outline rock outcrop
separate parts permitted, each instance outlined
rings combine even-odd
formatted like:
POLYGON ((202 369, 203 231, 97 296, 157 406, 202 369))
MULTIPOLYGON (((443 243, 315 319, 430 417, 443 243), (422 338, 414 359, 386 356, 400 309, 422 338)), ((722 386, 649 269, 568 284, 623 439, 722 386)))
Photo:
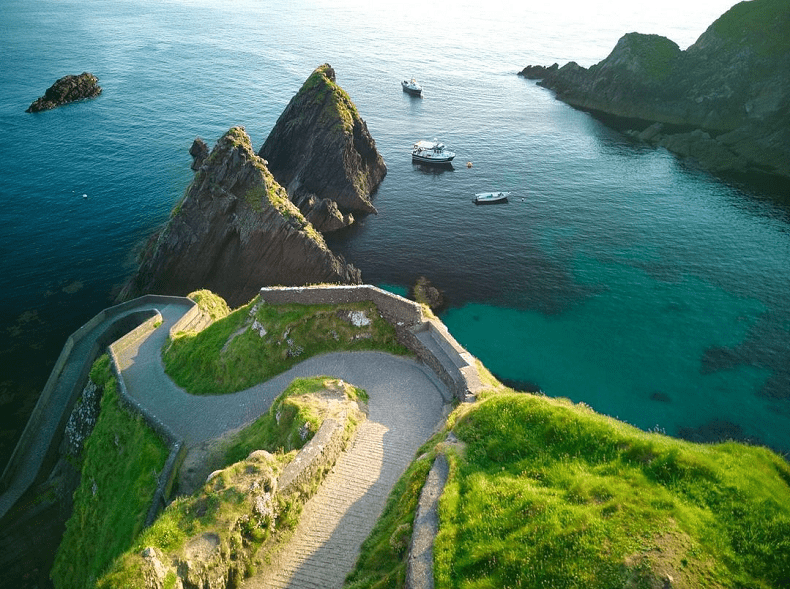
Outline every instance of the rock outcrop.
POLYGON ((346 92, 335 83, 335 72, 327 63, 315 70, 285 109, 259 152, 260 157, 264 158, 276 180, 286 188, 291 199, 307 217, 316 221, 316 228, 321 231, 331 231, 353 222, 353 217, 349 213, 376 213, 370 197, 386 174, 386 167, 363 120, 346 92))
POLYGON ((57 80, 52 86, 48 88, 43 96, 35 100, 25 112, 38 112, 52 109, 76 101, 96 97, 103 91, 98 84, 98 78, 91 73, 85 72, 79 75, 68 75, 57 80))
POLYGON ((184 295, 197 289, 207 288, 220 295, 233 307, 249 301, 263 285, 297 286, 313 283, 361 283, 361 273, 328 249, 322 237, 289 199, 285 189, 276 182, 262 158, 255 154, 248 136, 242 127, 233 127, 221 138, 207 157, 197 140, 190 151, 197 162, 202 158, 194 178, 164 229, 148 244, 139 269, 122 291, 120 298, 130 298, 146 292, 184 295))
POLYGON ((683 52, 674 42, 661 36, 630 33, 622 37, 606 59, 588 69, 571 62, 562 67, 527 66, 519 75, 540 80, 539 84, 555 91, 558 98, 578 108, 647 122, 632 133, 644 140, 697 160, 704 166, 715 171, 753 169, 790 177, 790 35, 790 5, 784 0, 754 0, 737 4, 712 24, 693 45, 683 52), (653 122, 661 125, 648 128, 653 122))

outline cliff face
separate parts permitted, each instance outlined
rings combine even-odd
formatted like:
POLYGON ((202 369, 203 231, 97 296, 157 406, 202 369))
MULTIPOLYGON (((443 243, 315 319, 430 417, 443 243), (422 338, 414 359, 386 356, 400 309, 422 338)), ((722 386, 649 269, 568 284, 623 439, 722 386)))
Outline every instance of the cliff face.
POLYGON ((369 198, 386 174, 386 167, 364 122, 346 92, 335 83, 335 72, 327 63, 315 70, 285 109, 259 152, 260 157, 265 159, 276 180, 286 188, 290 197, 308 217, 316 219, 319 230, 332 230, 353 221, 348 213, 376 213, 369 198), (327 211, 332 220, 326 226, 320 219, 327 217, 327 211), (332 203, 321 203, 328 198, 332 203))
POLYGON ((165 228, 148 246, 139 269, 121 294, 121 298, 130 298, 145 292, 154 292, 183 295, 200 288, 207 288, 221 295, 232 306, 243 304, 252 298, 263 285, 301 285, 321 282, 344 283, 361 283, 360 272, 328 249, 322 237, 289 200, 285 191, 274 179, 263 160, 253 152, 249 137, 242 127, 233 127, 221 138, 208 156, 198 141, 191 150, 197 170, 194 178, 165 228))
POLYGON ((46 90, 45 95, 35 100, 25 112, 38 112, 52 109, 65 104, 79 100, 96 97, 102 92, 97 77, 90 73, 85 72, 77 76, 68 75, 57 80, 51 87, 46 90))
POLYGON ((790 5, 784 0, 753 0, 736 5, 716 21, 685 52, 665 37, 632 33, 623 36, 607 59, 587 69, 572 62, 560 68, 527 67, 520 73, 526 77, 542 79, 540 84, 555 91, 559 99, 579 108, 662 124, 652 128, 641 138, 697 159, 705 166, 717 170, 754 168, 790 177, 790 35, 790 5), (670 131, 668 125, 685 127, 684 132, 670 131))

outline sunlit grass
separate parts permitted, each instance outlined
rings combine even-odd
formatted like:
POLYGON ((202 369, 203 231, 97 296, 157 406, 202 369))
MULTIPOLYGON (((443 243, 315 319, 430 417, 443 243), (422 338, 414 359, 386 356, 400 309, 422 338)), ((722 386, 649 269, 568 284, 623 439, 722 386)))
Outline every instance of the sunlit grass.
POLYGON ((198 333, 178 333, 164 354, 166 373, 179 385, 192 394, 224 394, 239 391, 269 379, 311 356, 334 351, 377 350, 397 354, 407 354, 408 350, 397 342, 394 328, 382 318, 372 301, 339 305, 311 305, 285 304, 279 305, 257 304, 257 298, 198 333), (370 323, 356 326, 350 318, 352 313, 362 313, 370 323))
POLYGON ((790 579, 790 466, 768 450, 731 443, 710 446, 698 445, 639 430, 568 402, 532 395, 507 393, 490 397, 460 417, 454 431, 467 446, 463 457, 452 459, 451 475, 440 504, 440 530, 435 547, 436 587, 651 587, 667 573, 693 587, 776 587, 790 579))

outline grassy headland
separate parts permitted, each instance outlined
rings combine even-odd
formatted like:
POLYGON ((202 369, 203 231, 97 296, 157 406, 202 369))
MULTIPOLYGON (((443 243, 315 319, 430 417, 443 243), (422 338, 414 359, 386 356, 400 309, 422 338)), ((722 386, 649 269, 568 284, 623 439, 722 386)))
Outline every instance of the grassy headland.
POLYGON ((311 356, 334 351, 378 350, 398 354, 408 354, 407 350, 397 342, 394 329, 380 314, 372 302, 353 303, 341 305, 306 305, 290 304, 278 305, 258 304, 257 297, 248 304, 234 311, 199 333, 184 332, 176 335, 164 354, 166 373, 180 386, 192 394, 205 395, 230 393, 245 389, 279 374, 311 356))
MULTIPOLYGON (((437 588, 565 587, 570 588, 775 588, 790 584, 790 465, 769 450, 735 443, 709 445, 695 444, 640 430, 598 414, 581 404, 503 389, 474 405, 461 407, 448 419, 448 426, 462 442, 461 451, 446 450, 452 470, 440 502, 440 525, 434 548, 434 571, 437 588)), ((412 521, 421 485, 436 449, 436 439, 425 458, 415 462, 397 485, 379 524, 364 545, 362 555, 346 586, 356 589, 402 586, 408 553, 401 537, 412 521)))
POLYGON ((91 372, 92 381, 103 389, 100 415, 93 431, 85 445, 80 487, 75 491, 73 511, 57 553, 51 575, 55 587, 59 589, 92 587, 105 568, 119 555, 129 548, 141 530, 156 489, 158 478, 168 456, 168 449, 162 441, 145 423, 139 415, 134 415, 121 406, 115 378, 111 375, 108 356, 104 355, 97 360, 91 372))

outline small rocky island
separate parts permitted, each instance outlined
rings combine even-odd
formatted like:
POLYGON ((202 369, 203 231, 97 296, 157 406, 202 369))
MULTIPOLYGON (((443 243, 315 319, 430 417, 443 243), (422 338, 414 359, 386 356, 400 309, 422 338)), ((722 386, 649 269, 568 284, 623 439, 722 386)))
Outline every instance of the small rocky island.
POLYGON ((539 85, 554 90, 558 99, 578 108, 619 118, 616 126, 630 129, 631 134, 642 140, 695 160, 710 171, 759 171, 790 177, 790 35, 790 5, 784 0, 753 0, 737 4, 718 19, 684 52, 672 41, 662 36, 630 33, 622 37, 607 58, 587 69, 571 62, 563 66, 527 66, 519 74, 527 78, 540 80, 539 85))
POLYGON ((361 272, 330 251, 320 233, 352 223, 351 212, 374 212, 369 196, 387 172, 384 162, 350 98, 335 82, 334 70, 327 64, 316 69, 288 105, 259 153, 255 152, 243 127, 232 127, 210 152, 204 140, 196 139, 190 150, 196 175, 165 227, 150 239, 142 255, 141 265, 118 297, 125 300, 149 292, 182 295, 204 287, 217 293, 235 307, 251 299, 264 285, 298 286, 325 282, 351 284, 361 283, 361 272))
POLYGON ((266 160, 276 181, 286 188, 291 199, 314 226, 321 232, 336 230, 353 223, 353 213, 376 213, 370 197, 387 173, 386 166, 365 123, 348 95, 336 82, 334 69, 327 63, 316 69, 288 104, 257 155, 266 160))
POLYGON ((50 87, 46 90, 45 94, 31 103, 26 112, 33 113, 52 109, 75 101, 97 97, 102 92, 102 88, 98 85, 98 78, 90 73, 84 72, 79 75, 68 75, 59 79, 50 87))

